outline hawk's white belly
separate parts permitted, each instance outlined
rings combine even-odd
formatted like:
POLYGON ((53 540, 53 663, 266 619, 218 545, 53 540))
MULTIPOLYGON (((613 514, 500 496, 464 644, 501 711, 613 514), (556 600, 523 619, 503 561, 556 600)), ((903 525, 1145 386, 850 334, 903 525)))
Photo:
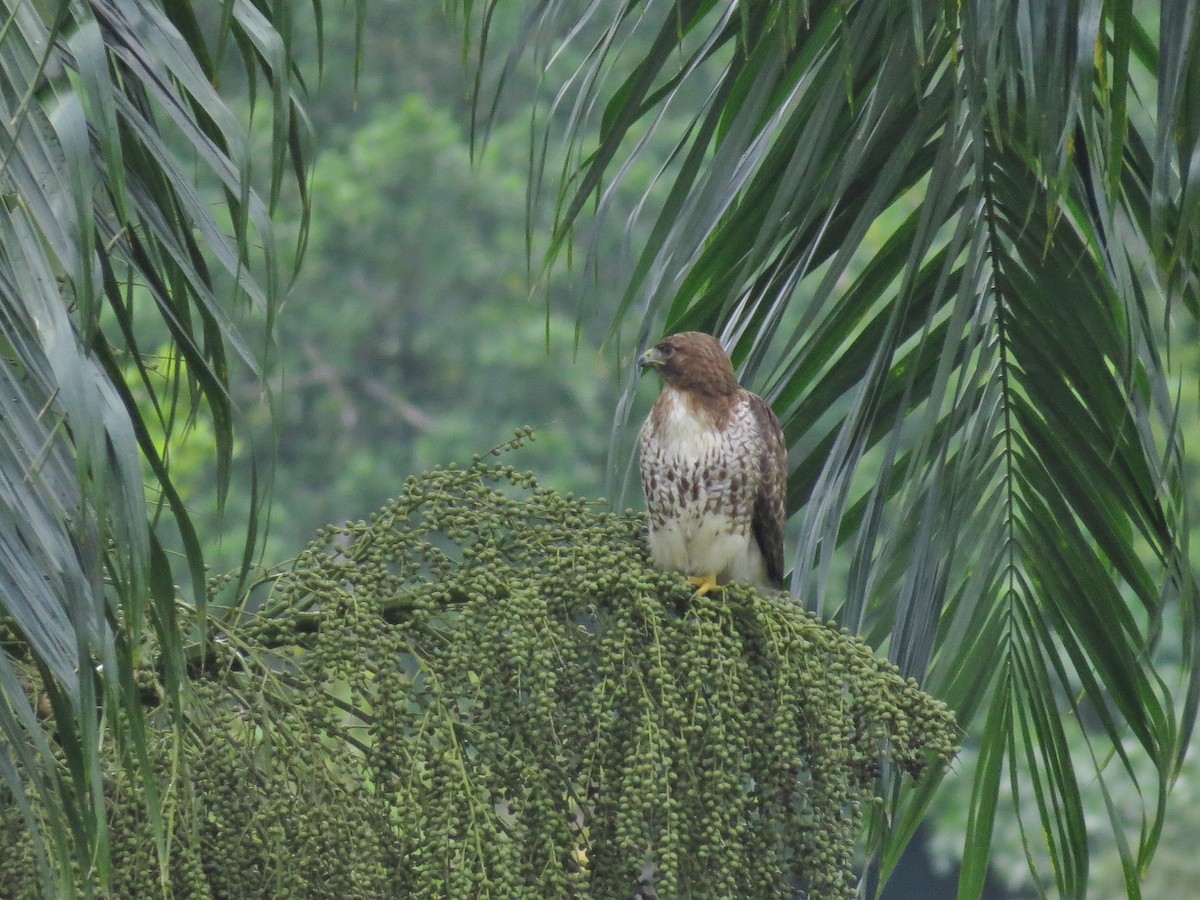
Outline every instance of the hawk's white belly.
POLYGON ((720 583, 732 580, 748 582, 763 587, 769 586, 760 550, 748 530, 730 530, 729 520, 726 516, 713 515, 702 521, 685 516, 648 531, 648 541, 651 555, 656 565, 667 571, 677 571, 694 576, 715 575, 720 583))
POLYGON ((748 409, 738 409, 722 432, 705 417, 693 414, 682 395, 668 398, 656 430, 647 422, 642 434, 641 469, 649 516, 648 542, 652 558, 658 567, 696 576, 715 575, 721 581, 745 581, 761 586, 769 585, 764 562, 751 526, 759 479, 757 456, 745 453, 758 433, 748 409))

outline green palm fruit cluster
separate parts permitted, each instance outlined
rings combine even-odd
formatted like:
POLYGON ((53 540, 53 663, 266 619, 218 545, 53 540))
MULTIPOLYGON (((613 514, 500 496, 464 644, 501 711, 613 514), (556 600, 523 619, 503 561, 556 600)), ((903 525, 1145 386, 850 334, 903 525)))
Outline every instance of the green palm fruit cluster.
MULTIPOLYGON (((192 898, 377 897, 837 897, 853 895, 855 845, 867 810, 885 781, 944 770, 958 749, 953 715, 860 641, 819 621, 785 595, 766 596, 739 584, 700 598, 682 577, 653 570, 645 553, 643 517, 539 487, 532 475, 486 457, 409 479, 400 495, 369 520, 324 530, 289 568, 272 574, 269 593, 224 618, 194 662, 181 757, 172 768, 166 719, 158 744, 172 812, 169 896, 192 898)), ((161 898, 158 862, 141 798, 114 760, 110 793, 115 895, 161 898)), ((0 856, 0 896, 38 896, 20 819, 10 810, 0 822, 0 842, 18 851, 0 856)))

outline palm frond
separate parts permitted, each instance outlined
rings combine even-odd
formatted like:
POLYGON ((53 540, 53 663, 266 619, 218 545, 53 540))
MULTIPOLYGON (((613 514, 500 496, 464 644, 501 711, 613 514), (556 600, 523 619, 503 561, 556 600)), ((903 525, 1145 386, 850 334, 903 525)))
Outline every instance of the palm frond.
MULTIPOLYGON (((108 862, 96 753, 103 726, 131 739, 126 746, 141 767, 148 798, 157 797, 144 748, 141 701, 132 686, 144 629, 152 626, 165 653, 168 685, 177 693, 182 671, 175 580, 200 604, 207 595, 204 561, 191 517, 174 485, 165 446, 198 415, 212 419, 221 499, 229 489, 238 412, 227 391, 232 365, 255 367, 262 354, 238 329, 246 309, 269 329, 285 283, 270 212, 291 172, 307 215, 304 126, 288 14, 242 1, 227 3, 218 23, 184 3, 59 2, 42 19, 30 3, 0 1, 0 119, 4 130, 0 163, 0 301, 6 361, 0 411, 4 527, 0 533, 0 609, 11 633, 0 648, 0 766, 8 791, 50 841, 39 845, 65 879, 74 853, 81 878, 103 876, 108 862), (271 158, 258 170, 245 124, 216 89, 223 48, 232 41, 241 54, 251 83, 259 72, 271 86, 271 158), (65 769, 47 743, 33 710, 38 694, 52 706, 65 769), (146 351, 165 342, 184 363, 163 377, 146 351), (8 661, 9 653, 23 654, 41 673, 39 685, 21 683, 8 661), (182 570, 168 563, 167 547, 181 548, 182 570), (148 506, 143 461, 158 495, 148 506), (265 202, 254 185, 269 186, 265 202)), ((244 559, 253 559, 262 473, 257 465, 244 559)), ((74 894, 62 880, 55 893, 74 894)))

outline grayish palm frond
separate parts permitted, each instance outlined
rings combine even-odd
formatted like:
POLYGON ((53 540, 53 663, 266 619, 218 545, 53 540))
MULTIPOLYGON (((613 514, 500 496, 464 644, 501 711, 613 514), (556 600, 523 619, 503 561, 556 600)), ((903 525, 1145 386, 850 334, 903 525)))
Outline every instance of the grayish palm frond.
MULTIPOLYGON (((71 856, 79 878, 102 876, 108 866, 98 756, 100 743, 117 736, 141 773, 151 815, 158 816, 157 785, 146 756, 140 693, 132 686, 144 631, 155 629, 170 701, 177 700, 183 665, 175 581, 201 606, 208 590, 196 527, 173 482, 167 445, 199 415, 211 420, 221 501, 229 490, 238 412, 228 393, 231 366, 256 368, 263 353, 238 328, 248 313, 269 330, 286 278, 270 215, 288 177, 295 179, 307 216, 305 161, 308 148, 287 13, 238 0, 214 10, 149 0, 98 0, 40 5, 0 0, 0 317, 5 360, 0 407, 0 609, 18 641, 0 646, 0 781, 34 825, 51 895, 74 896, 71 856), (253 160, 247 127, 216 89, 224 47, 239 54, 252 92, 259 76, 269 84, 270 159, 253 160), (53 710, 59 750, 51 749, 33 708, 39 695, 53 710), (8 654, 19 653, 41 673, 37 685, 23 681, 8 654), (173 362, 167 372, 155 361, 164 346, 173 362), (148 505, 145 473, 153 482, 148 505)), ((244 560, 254 558, 265 469, 256 463, 244 560)))

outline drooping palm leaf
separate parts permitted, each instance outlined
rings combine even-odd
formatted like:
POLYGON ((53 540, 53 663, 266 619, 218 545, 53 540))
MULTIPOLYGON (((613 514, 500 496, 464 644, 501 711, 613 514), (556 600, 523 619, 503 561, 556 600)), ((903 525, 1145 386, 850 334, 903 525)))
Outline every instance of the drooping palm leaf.
MULTIPOLYGON (((1171 317, 1197 308, 1200 222, 1195 148, 1200 24, 1194 4, 1163 3, 1156 37, 1130 1, 1014 3, 885 0, 851 3, 596 2, 566 28, 575 7, 552 0, 532 5, 515 54, 545 35, 568 33, 585 62, 565 77, 548 68, 547 82, 560 84, 549 127, 565 129, 568 156, 551 259, 566 246, 590 203, 604 216, 623 169, 648 150, 662 109, 689 100, 693 126, 676 144, 664 199, 629 281, 622 318, 634 318, 640 344, 650 334, 696 327, 725 337, 746 381, 772 398, 792 449, 790 501, 798 523, 791 588, 804 601, 867 635, 932 692, 951 701, 979 753, 959 894, 981 894, 998 793, 1008 782, 1025 817, 1030 859, 1048 852, 1053 872, 1043 874, 1062 896, 1086 895, 1088 855, 1080 782, 1066 734, 1083 726, 1100 779, 1128 778, 1146 800, 1138 823, 1109 808, 1131 896, 1156 847, 1169 789, 1190 736, 1197 706, 1195 575, 1188 568, 1178 415, 1192 415, 1172 393, 1166 363, 1171 317), (1140 784, 1124 753, 1130 739, 1155 763, 1157 780, 1140 784), (1182 684, 1167 684, 1157 666, 1164 634, 1181 665, 1182 684)), ((928 791, 893 798, 871 835, 886 874, 931 800, 928 791)))
MULTIPOLYGON (((56 895, 74 895, 68 861, 73 852, 84 880, 105 871, 107 859, 96 751, 106 731, 117 735, 144 771, 147 797, 157 796, 145 755, 141 702, 134 680, 143 628, 157 630, 169 693, 177 692, 182 666, 174 581, 201 605, 206 595, 204 562, 192 519, 173 483, 168 446, 199 415, 211 419, 221 499, 229 488, 238 411, 227 393, 231 366, 256 367, 260 352, 238 330, 245 309, 269 330, 285 281, 270 212, 290 171, 304 199, 306 142, 287 6, 228 0, 219 9, 149 0, 97 0, 40 4, 0 0, 0 313, 5 361, 0 409, 0 614, 9 631, 0 650, 0 776, 8 795, 40 825, 42 857, 59 863, 56 895), (254 160, 246 125, 217 91, 227 48, 239 54, 252 93, 258 76, 270 83, 270 157, 254 160), (60 752, 53 752, 33 711, 38 692, 53 710, 60 752), (42 674, 36 686, 22 681, 8 658, 19 653, 42 674), (165 345, 179 365, 161 373, 153 355, 165 345), (152 475, 153 505, 147 503, 142 461, 152 475), (181 550, 181 565, 169 563, 168 548, 181 550)), ((263 471, 255 469, 244 559, 254 555, 263 471)))

